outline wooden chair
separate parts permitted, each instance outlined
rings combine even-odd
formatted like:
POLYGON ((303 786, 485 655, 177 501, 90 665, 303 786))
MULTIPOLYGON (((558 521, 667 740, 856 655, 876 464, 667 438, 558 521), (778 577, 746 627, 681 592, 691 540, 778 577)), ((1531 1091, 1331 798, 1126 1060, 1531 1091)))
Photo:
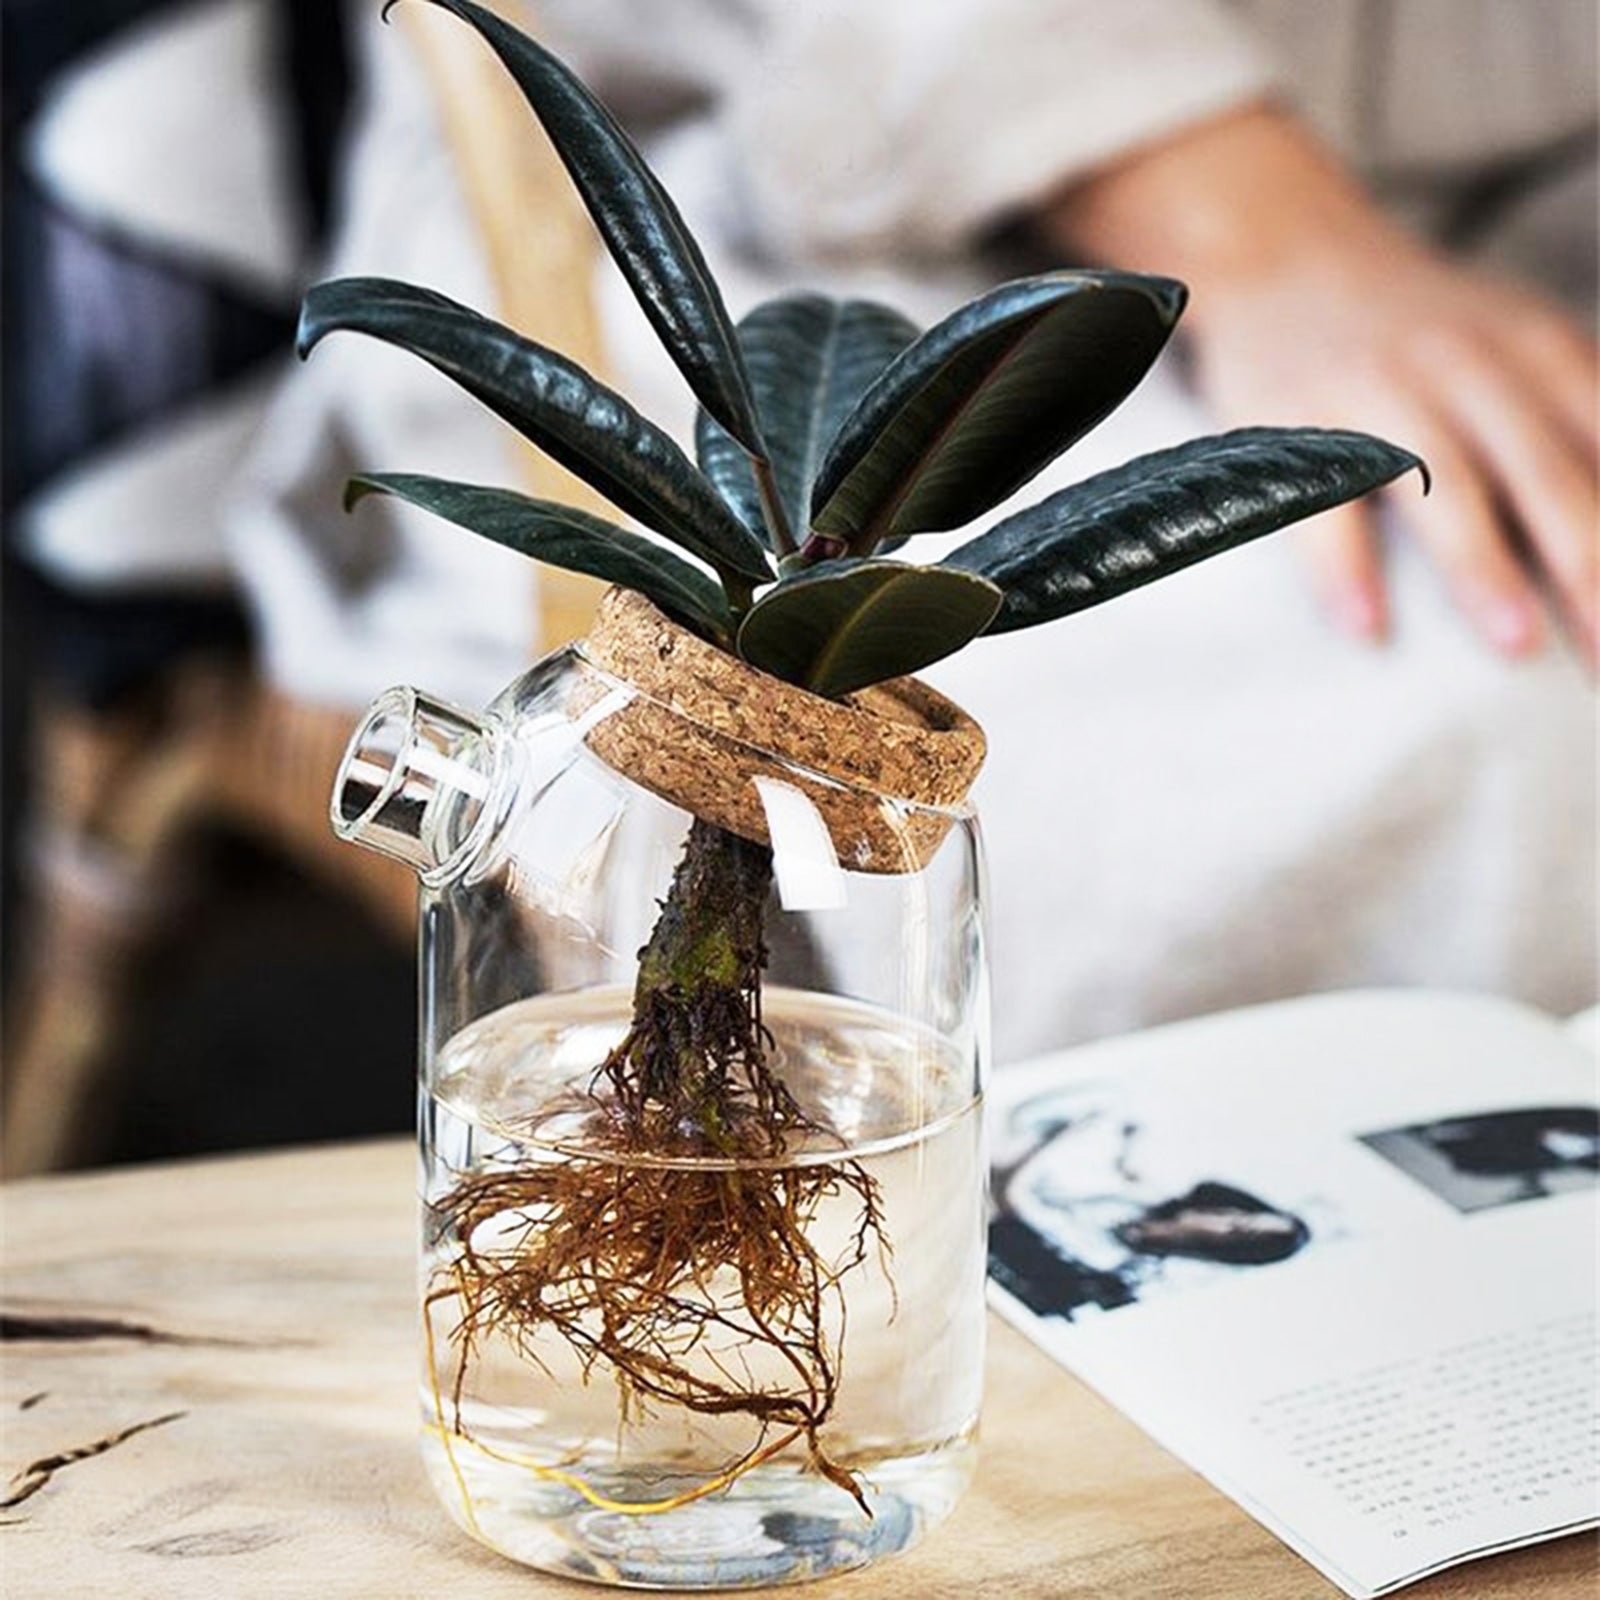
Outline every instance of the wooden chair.
MULTIPOLYGON (((413 935, 415 882, 406 870, 336 841, 327 824, 327 799, 357 709, 296 704, 255 678, 190 664, 173 672, 150 702, 105 715, 49 704, 39 710, 34 815, 49 820, 33 859, 25 926, 28 945, 7 1019, 4 1125, 0 1151, 8 1177, 57 1169, 94 1155, 96 1097, 117 1064, 116 1038, 129 976, 142 945, 161 924, 197 828, 218 820, 260 837, 304 868, 360 897, 397 936, 413 935)), ((409 45, 419 52, 490 268, 501 318, 595 369, 603 365, 599 327, 590 289, 596 244, 577 198, 517 90, 474 34, 430 7, 400 10, 409 45)), ((601 589, 598 583, 543 569, 539 576, 537 618, 530 618, 530 655, 583 634, 601 589)), ((605 502, 554 462, 526 445, 518 453, 519 472, 530 492, 600 510, 605 502)))

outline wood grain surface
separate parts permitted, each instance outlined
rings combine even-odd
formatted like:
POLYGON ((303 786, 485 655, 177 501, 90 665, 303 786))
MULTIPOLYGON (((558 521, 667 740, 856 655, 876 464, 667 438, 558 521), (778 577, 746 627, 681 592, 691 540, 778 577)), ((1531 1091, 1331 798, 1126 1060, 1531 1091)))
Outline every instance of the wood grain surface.
MULTIPOLYGON (((4 1188, 3 1501, 0 1517, 0 1589, 10 1599, 226 1600, 310 1596, 323 1600, 535 1600, 597 1591, 516 1568, 461 1536, 434 1502, 416 1454, 413 1279, 414 1156, 403 1143, 391 1141, 13 1183, 4 1188)), ((918 1550, 878 1567, 805 1586, 807 1600, 1062 1600, 1331 1600, 1338 1592, 1229 1502, 1007 1328, 994 1324, 979 1479, 953 1518, 918 1550)), ((1419 1600, 1574 1600, 1594 1594, 1594 1544, 1574 1538, 1457 1569, 1407 1591, 1419 1600)))

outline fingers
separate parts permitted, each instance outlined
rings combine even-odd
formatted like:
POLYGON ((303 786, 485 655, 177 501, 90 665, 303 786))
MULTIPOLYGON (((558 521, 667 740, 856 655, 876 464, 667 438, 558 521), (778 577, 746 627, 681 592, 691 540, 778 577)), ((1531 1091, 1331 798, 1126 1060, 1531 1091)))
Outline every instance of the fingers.
POLYGON ((1447 586, 1454 602, 1490 646, 1515 658, 1536 651, 1542 640, 1541 604, 1530 579, 1511 548, 1482 461, 1447 418, 1437 415, 1425 401, 1403 391, 1393 391, 1376 402, 1378 431, 1420 454, 1429 464, 1434 486, 1428 498, 1407 501, 1404 519, 1447 586))
POLYGON ((1370 513, 1360 505, 1349 504, 1315 517, 1294 535, 1301 555, 1307 564, 1320 605, 1333 624, 1356 639, 1378 643, 1388 634, 1388 611, 1385 585, 1370 513))
POLYGON ((1589 337, 1564 316, 1531 297, 1518 296, 1519 314, 1489 319, 1487 330, 1505 359, 1517 369, 1533 397, 1591 465, 1600 462, 1600 351, 1589 337))
POLYGON ((1559 606, 1590 659, 1600 658, 1600 491, 1586 454, 1580 454, 1567 434, 1549 426, 1538 400, 1528 392, 1522 375, 1484 348, 1456 338, 1432 347, 1433 392, 1524 532, 1559 606))

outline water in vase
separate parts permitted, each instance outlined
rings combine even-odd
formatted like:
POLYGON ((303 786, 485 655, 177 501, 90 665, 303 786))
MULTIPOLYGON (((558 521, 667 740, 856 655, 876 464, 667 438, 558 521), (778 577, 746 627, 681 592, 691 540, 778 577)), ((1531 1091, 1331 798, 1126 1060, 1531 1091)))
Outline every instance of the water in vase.
MULTIPOLYGON (((946 1514, 972 1475, 982 1367, 983 1150, 972 1063, 930 1035, 861 1005, 773 988, 763 1002, 776 1065, 815 1128, 766 1165, 620 1155, 606 1149, 603 1101, 588 1092, 595 1069, 627 1028, 630 996, 622 989, 521 1000, 466 1027, 440 1054, 422 1103, 426 1322, 421 1390, 425 1459, 445 1503, 469 1530, 517 1560, 564 1573, 645 1587, 754 1587, 843 1569, 906 1547, 946 1514), (708 1281, 688 1282, 664 1260, 655 1301, 630 1282, 626 1301, 597 1284, 528 1286, 514 1269, 547 1237, 552 1209, 529 1195, 568 1193, 574 1185, 598 1200, 592 1227, 604 1231, 629 1207, 606 1208, 603 1194, 646 1184, 662 1210, 715 1203, 731 1182, 803 1198, 806 1239, 818 1265, 814 1342, 764 1322, 759 1282, 726 1267, 708 1281), (793 1395, 798 1388, 824 1416, 812 1447, 782 1402, 757 1415, 748 1397, 793 1395), (455 1201, 465 1181, 475 1198, 467 1223, 455 1201), (871 1193, 876 1227, 864 1230, 863 1193, 871 1193)), ((601 1270, 592 1251, 579 1257, 591 1280, 601 1270)))

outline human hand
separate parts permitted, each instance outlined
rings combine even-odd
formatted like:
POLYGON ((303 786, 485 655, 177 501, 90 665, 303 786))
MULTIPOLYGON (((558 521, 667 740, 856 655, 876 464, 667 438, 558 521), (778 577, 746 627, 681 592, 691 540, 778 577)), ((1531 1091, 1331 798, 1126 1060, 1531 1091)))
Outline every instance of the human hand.
MULTIPOLYGON (((1190 342, 1195 383, 1223 422, 1363 427, 1419 452, 1433 473, 1433 496, 1404 501, 1402 526, 1426 551, 1458 607, 1490 645, 1512 656, 1538 649, 1549 613, 1562 622, 1593 665, 1600 660, 1600 508, 1596 346, 1562 314, 1523 290, 1478 277, 1446 261, 1390 223, 1316 144, 1283 115, 1261 108, 1198 129, 1078 188, 1051 215, 1055 232, 1120 264, 1169 271, 1191 283, 1190 342)), ((1380 639, 1390 622, 1371 509, 1357 502, 1316 518, 1296 534, 1323 606, 1335 621, 1357 637, 1380 639)))

